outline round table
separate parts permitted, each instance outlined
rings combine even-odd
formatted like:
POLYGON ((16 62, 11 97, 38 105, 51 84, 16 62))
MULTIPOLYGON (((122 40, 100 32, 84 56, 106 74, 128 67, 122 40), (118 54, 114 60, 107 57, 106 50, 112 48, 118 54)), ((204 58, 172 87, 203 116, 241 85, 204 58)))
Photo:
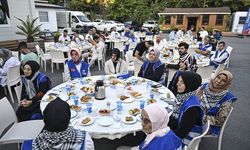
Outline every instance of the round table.
MULTIPOLYGON (((156 102, 163 106, 168 110, 171 115, 172 111, 172 105, 174 101, 175 97, 173 93, 169 90, 166 87, 162 86, 154 90, 149 84, 149 80, 138 77, 131 77, 125 80, 119 79, 112 79, 116 76, 93 76, 91 77, 81 78, 66 82, 59 85, 48 91, 41 101, 40 107, 42 111, 43 111, 48 103, 48 99, 49 95, 57 94, 60 98, 66 101, 71 105, 74 105, 74 100, 68 97, 65 86, 69 84, 72 88, 71 92, 74 92, 80 98, 86 94, 86 93, 81 90, 82 87, 94 86, 95 81, 100 80, 104 80, 106 88, 106 98, 103 100, 96 100, 93 93, 92 97, 92 112, 88 113, 86 110, 86 104, 81 103, 79 99, 79 105, 83 108, 77 112, 71 109, 72 117, 70 123, 75 129, 79 129, 87 131, 92 137, 97 139, 104 138, 112 139, 120 138, 128 134, 137 132, 142 130, 140 119, 140 112, 137 116, 133 117, 134 123, 124 121, 126 116, 130 116, 129 111, 131 109, 137 108, 140 109, 140 100, 145 100, 145 106, 148 104, 150 97, 149 93, 154 94, 154 98, 156 102), (121 101, 120 98, 121 94, 130 97, 127 101, 122 101, 122 105, 123 109, 120 113, 117 112, 116 105, 117 101, 121 101), (93 121, 93 123, 89 125, 82 125, 81 122, 86 116, 90 117, 93 121), (108 109, 113 111, 107 116, 103 116, 98 112, 102 109, 108 109), (131 93, 134 92, 138 92, 143 95, 135 99, 131 93), (110 84, 113 80, 121 82, 116 85, 110 84), (107 102, 111 102, 111 106, 108 108, 107 102), (108 122, 108 125, 103 122, 108 122), (133 85, 127 85, 133 83, 133 85)), ((158 83, 152 81, 153 85, 157 85, 158 83)))

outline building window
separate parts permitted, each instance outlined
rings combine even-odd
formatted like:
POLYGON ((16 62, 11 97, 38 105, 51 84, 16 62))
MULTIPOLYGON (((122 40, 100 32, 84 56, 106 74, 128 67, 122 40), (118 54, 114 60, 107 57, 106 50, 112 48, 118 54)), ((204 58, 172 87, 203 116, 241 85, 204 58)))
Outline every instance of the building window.
POLYGON ((183 15, 177 15, 177 24, 183 24, 183 15))
POLYGON ((0 25, 7 25, 8 23, 7 15, 5 14, 1 3, 0 1, 0 25))
POLYGON ((167 15, 165 17, 165 24, 171 24, 171 16, 167 15))
POLYGON ((48 12, 39 12, 39 16, 40 22, 49 22, 48 16, 48 12))
POLYGON ((208 25, 209 23, 209 15, 205 14, 204 13, 202 21, 202 25, 208 25))
POLYGON ((217 15, 216 18, 216 25, 223 25, 223 21, 224 15, 217 15))
POLYGON ((245 24, 246 18, 247 17, 239 17, 239 21, 238 24, 245 24))

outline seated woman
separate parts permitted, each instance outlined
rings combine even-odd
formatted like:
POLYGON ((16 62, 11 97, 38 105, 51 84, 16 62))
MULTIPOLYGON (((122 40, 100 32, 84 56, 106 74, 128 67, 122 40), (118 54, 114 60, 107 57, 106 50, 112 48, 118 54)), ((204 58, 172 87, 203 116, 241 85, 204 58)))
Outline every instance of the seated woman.
POLYGON ((62 149, 73 150, 94 150, 94 145, 92 140, 90 136, 87 132, 74 129, 73 127, 69 126, 69 124, 71 116, 70 107, 68 103, 64 101, 63 102, 60 98, 56 98, 56 99, 48 104, 43 112, 44 116, 44 120, 45 126, 43 131, 37 136, 35 140, 33 140, 25 141, 22 146, 22 150, 32 150, 30 149, 37 150, 47 150, 51 149, 52 150, 58 149, 64 150, 62 149))
POLYGON ((183 72, 180 72, 180 74, 178 78, 177 89, 176 104, 174 107, 173 113, 171 117, 170 118, 169 125, 176 135, 182 139, 183 144, 187 145, 192 139, 194 137, 199 135, 202 131, 202 123, 203 111, 202 111, 198 97, 196 95, 196 90, 201 84, 201 80, 202 82, 200 75, 192 71, 187 71, 183 72))
POLYGON ((65 76, 65 80, 68 81, 68 80, 83 77, 90 76, 89 65, 89 64, 83 61, 82 58, 80 49, 76 48, 72 48, 70 51, 70 54, 72 59, 66 61, 64 69, 65 76))
POLYGON ((163 107, 155 103, 147 106, 143 109, 141 114, 142 118, 142 129, 147 135, 146 139, 142 142, 139 148, 141 150, 156 150, 154 149, 161 150, 170 150, 181 149, 182 145, 181 139, 177 136, 175 134, 168 126, 168 124, 169 118, 167 110, 163 107))
POLYGON ((156 49, 152 49, 149 53, 149 57, 147 61, 143 64, 138 74, 139 78, 140 77, 146 78, 152 80, 156 82, 160 81, 164 73, 165 68, 165 64, 162 63, 159 58, 160 56, 160 51, 156 49))
POLYGON ((35 117, 35 114, 41 114, 40 107, 40 101, 47 91, 50 90, 51 86, 51 82, 49 78, 40 72, 39 71, 40 66, 39 65, 36 61, 27 61, 24 65, 23 69, 24 73, 24 77, 22 77, 22 89, 21 100, 18 108, 16 113, 19 122, 29 120, 34 118, 31 117, 35 117))
POLYGON ((127 73, 128 71, 128 66, 126 62, 122 59, 120 57, 120 50, 116 48, 115 47, 112 51, 111 58, 107 61, 105 63, 105 74, 109 75, 123 73, 127 73))
POLYGON ((7 79, 7 73, 10 67, 14 67, 20 65, 20 62, 16 57, 12 56, 12 52, 10 50, 2 48, 0 48, 0 98, 4 97, 5 96, 3 87, 6 85, 7 79))
POLYGON ((238 99, 231 93, 230 93, 228 89, 231 84, 231 82, 233 78, 233 76, 229 71, 223 70, 216 75, 214 79, 211 79, 210 83, 207 83, 201 86, 198 90, 197 94, 201 102, 201 105, 203 110, 205 114, 203 118, 205 122, 209 119, 211 123, 210 133, 215 135, 219 135, 220 134, 220 130, 230 111, 232 106, 232 103, 236 101, 238 99))

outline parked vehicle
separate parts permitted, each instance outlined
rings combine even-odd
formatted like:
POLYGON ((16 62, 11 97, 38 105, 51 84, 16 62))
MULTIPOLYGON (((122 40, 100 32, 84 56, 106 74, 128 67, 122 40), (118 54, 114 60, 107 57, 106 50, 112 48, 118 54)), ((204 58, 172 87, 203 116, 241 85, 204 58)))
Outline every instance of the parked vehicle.
POLYGON ((144 28, 157 28, 158 26, 158 25, 157 21, 153 20, 150 20, 143 23, 143 25, 144 28))
POLYGON ((78 30, 82 32, 86 32, 91 28, 93 28, 93 24, 91 22, 83 12, 77 11, 58 11, 60 12, 56 12, 57 20, 58 29, 70 28, 73 30, 71 31, 78 30))
POLYGON ((133 21, 126 21, 128 22, 124 22, 125 27, 129 28, 130 30, 139 31, 140 27, 141 27, 137 22, 133 21))
POLYGON ((105 20, 102 19, 94 19, 96 20, 92 21, 93 26, 96 27, 98 27, 96 26, 105 20))
POLYGON ((120 31, 124 30, 125 27, 123 23, 118 22, 116 21, 106 20, 100 23, 96 26, 97 30, 102 31, 105 29, 103 28, 107 28, 107 32, 108 30, 109 32, 112 27, 116 27, 117 32, 118 31, 120 31))

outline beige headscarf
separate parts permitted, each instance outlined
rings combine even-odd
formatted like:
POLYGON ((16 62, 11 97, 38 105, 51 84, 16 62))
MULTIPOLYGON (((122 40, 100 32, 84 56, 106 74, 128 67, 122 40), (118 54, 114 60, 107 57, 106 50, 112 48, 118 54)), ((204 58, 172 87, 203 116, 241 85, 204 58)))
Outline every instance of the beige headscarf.
POLYGON ((161 137, 167 134, 170 130, 169 126, 168 128, 169 116, 167 110, 165 108, 158 104, 154 103, 154 104, 147 105, 144 109, 147 113, 151 122, 152 126, 152 133, 147 135, 147 138, 146 136, 144 147, 148 145, 155 137, 161 137))
POLYGON ((214 92, 218 93, 228 89, 231 84, 231 83, 233 79, 233 77, 232 73, 226 70, 223 70, 221 71, 216 75, 214 79, 211 79, 209 86, 209 89, 213 92, 214 92), (226 82, 223 86, 219 88, 215 88, 215 79, 220 75, 222 74, 225 75, 227 78, 226 82))

